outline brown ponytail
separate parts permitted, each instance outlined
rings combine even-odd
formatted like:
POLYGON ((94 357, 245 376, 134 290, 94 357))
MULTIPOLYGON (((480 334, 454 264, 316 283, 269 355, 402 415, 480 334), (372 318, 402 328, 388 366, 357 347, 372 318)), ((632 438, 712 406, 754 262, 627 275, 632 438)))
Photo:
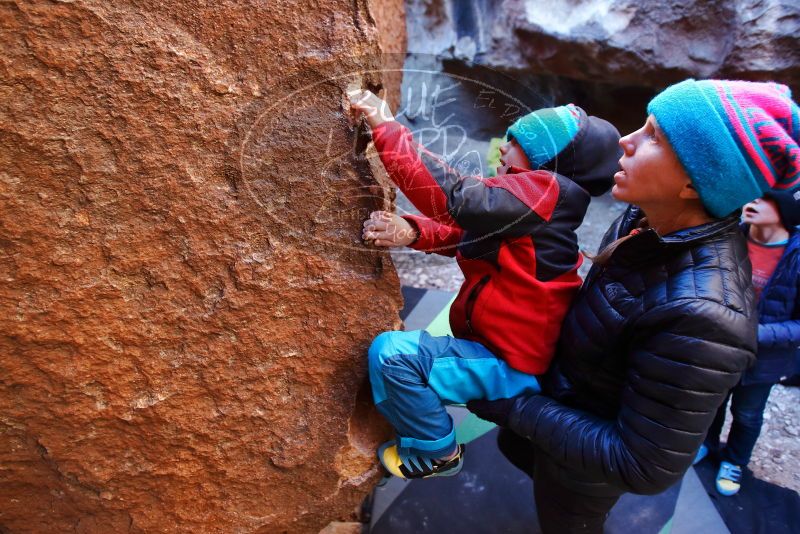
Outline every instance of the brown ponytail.
POLYGON ((582 251, 583 255, 589 259, 594 264, 601 266, 605 266, 614 252, 621 244, 648 227, 647 217, 643 217, 639 222, 638 226, 627 235, 621 237, 610 243, 601 251, 597 254, 592 254, 586 251, 582 251))

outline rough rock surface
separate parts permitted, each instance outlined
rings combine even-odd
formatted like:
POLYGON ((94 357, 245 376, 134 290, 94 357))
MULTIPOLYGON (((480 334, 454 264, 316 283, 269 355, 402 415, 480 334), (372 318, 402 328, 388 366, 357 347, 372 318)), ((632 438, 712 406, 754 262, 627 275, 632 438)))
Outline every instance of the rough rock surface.
POLYGON ((688 2, 649 0, 409 0, 409 51, 419 53, 440 54, 505 70, 553 74, 586 81, 658 87, 688 77, 723 77, 779 80, 800 90, 800 4, 795 0, 696 0, 688 2))
POLYGON ((402 11, 393 0, 337 1, 46 1, 2 2, 0 44, 0 342, 0 531, 19 533, 222 532, 317 532, 332 521, 352 521, 356 507, 377 478, 373 449, 385 431, 364 386, 366 347, 377 332, 397 326, 401 299, 396 275, 387 253, 369 250, 359 242, 361 218, 392 200, 388 189, 375 186, 374 168, 362 157, 365 141, 348 122, 342 91, 352 83, 379 89, 381 56, 374 13, 402 11))
POLYGON ((381 60, 382 78, 383 84, 387 91, 385 95, 392 109, 396 109, 400 104, 400 94, 403 77, 403 70, 407 47, 405 8, 404 0, 369 0, 369 6, 377 27, 379 45, 382 53, 381 60))

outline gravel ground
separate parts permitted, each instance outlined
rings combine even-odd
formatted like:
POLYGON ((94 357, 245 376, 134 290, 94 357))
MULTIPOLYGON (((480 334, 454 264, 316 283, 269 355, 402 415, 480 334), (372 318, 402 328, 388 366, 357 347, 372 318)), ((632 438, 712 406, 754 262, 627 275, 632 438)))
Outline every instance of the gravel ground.
MULTIPOLYGON (((800 388, 776 386, 773 390, 768 403, 762 433, 749 466, 756 477, 795 491, 800 491, 800 388)), ((392 256, 402 284, 415 287, 453 291, 457 291, 463 281, 463 276, 454 259, 432 254, 426 254, 408 249, 392 250, 392 256)), ((583 224, 578 230, 579 242, 582 249, 595 253, 603 234, 611 222, 624 210, 624 206, 607 195, 593 199, 583 224)), ((398 193, 398 208, 402 213, 415 211, 402 194, 398 193)), ((586 260, 580 270, 581 276, 585 275, 592 263, 586 260)), ((722 435, 727 435, 730 422, 730 416, 722 435)))
MULTIPOLYGON (((760 437, 753 454, 749 467, 757 478, 800 492, 800 387, 785 387, 777 385, 772 390, 764 416, 765 419, 760 437)), ((728 412, 728 419, 723 430, 723 437, 727 435, 730 424, 730 412, 728 412)))

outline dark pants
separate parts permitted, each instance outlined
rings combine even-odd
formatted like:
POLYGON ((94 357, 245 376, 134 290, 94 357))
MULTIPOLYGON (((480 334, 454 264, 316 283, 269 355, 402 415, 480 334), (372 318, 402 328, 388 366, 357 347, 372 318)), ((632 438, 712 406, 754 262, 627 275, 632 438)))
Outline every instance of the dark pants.
POLYGON ((754 448, 762 427, 764 410, 773 384, 758 384, 754 385, 739 385, 733 388, 719 409, 706 437, 706 444, 711 451, 720 449, 720 436, 726 416, 726 407, 730 398, 733 418, 725 449, 720 451, 721 460, 743 467, 749 463, 754 448))
POLYGON ((576 492, 563 486, 553 475, 554 471, 541 463, 550 461, 542 455, 537 455, 531 442, 509 430, 501 428, 498 437, 498 446, 507 459, 518 468, 533 478, 534 495, 540 526, 543 534, 561 533, 602 534, 605 521, 611 509, 618 500, 620 496, 591 496, 576 492))

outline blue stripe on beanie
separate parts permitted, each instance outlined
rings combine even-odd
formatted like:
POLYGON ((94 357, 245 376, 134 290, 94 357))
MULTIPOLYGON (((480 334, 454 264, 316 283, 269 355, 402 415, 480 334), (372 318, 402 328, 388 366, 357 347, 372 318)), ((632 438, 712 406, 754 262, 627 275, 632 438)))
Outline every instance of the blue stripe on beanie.
POLYGON ((579 130, 579 112, 574 105, 569 105, 539 110, 528 114, 515 121, 507 130, 507 137, 516 139, 534 169, 538 169, 556 157, 573 139, 579 130))

